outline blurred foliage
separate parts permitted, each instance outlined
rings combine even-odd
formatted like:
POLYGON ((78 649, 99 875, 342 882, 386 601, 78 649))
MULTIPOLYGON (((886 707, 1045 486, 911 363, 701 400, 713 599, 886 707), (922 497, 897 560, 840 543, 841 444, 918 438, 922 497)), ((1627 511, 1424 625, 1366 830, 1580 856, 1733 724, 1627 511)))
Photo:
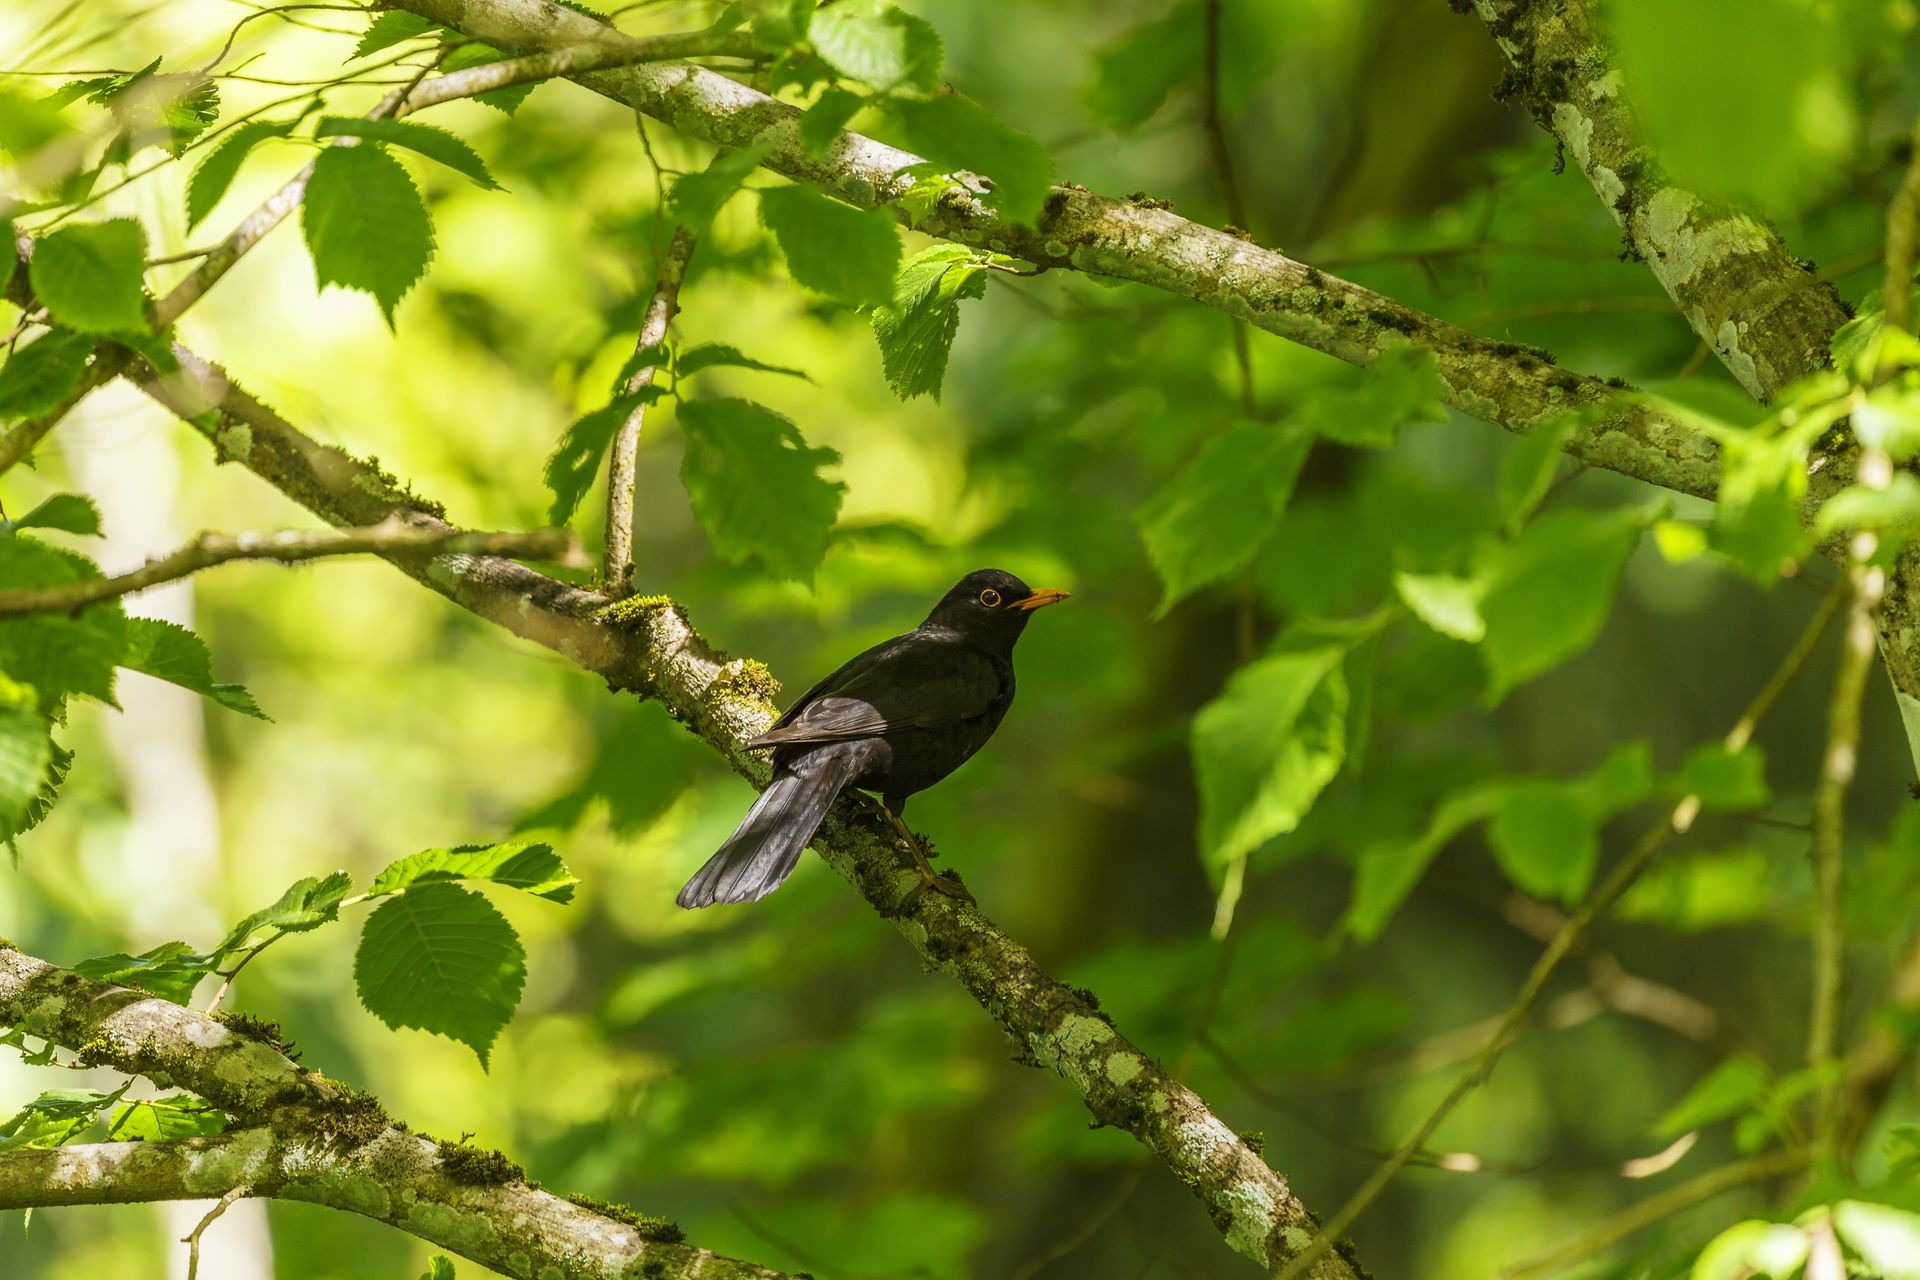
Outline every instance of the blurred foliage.
MULTIPOLYGON (((521 86, 383 127, 360 118, 442 53, 442 33, 406 14, 293 9, 255 22, 226 2, 22 4, 0 11, 0 215, 37 242, 30 282, 55 324, 22 323, 0 375, 0 417, 23 420, 61 403, 97 334, 154 348, 151 305, 226 227, 317 156, 301 223, 272 235, 178 324, 178 335, 307 430, 385 465, 470 527, 600 526, 604 451, 630 408, 635 333, 675 220, 701 230, 640 449, 636 589, 680 600, 706 636, 800 688, 860 648, 912 625, 952 579, 985 564, 1074 590, 1021 645, 1021 700, 991 748, 913 810, 992 916, 1264 1147, 1305 1203, 1327 1213, 1429 1109, 1540 952, 1521 907, 1576 903, 1647 822, 1691 792, 1705 810, 1554 985, 1546 1012, 1433 1143, 1478 1165, 1410 1169, 1355 1234, 1374 1275, 1478 1279, 1568 1240, 1668 1185, 1804 1136, 1808 802, 1824 739, 1826 648, 1745 750, 1719 744, 1833 580, 1799 518, 1807 451, 1837 418, 1904 459, 1920 449, 1920 347, 1878 324, 1882 221, 1920 100, 1910 0, 1607 0, 1599 9, 1635 110, 1677 180, 1751 206, 1859 310, 1830 371, 1765 409, 1748 403, 1620 241, 1607 209, 1529 121, 1492 101, 1500 57, 1477 19, 1382 0, 1188 0, 1005 8, 943 0, 744 5, 770 58, 751 75, 807 110, 811 145, 851 125, 929 156, 918 194, 980 169, 1008 217, 1032 217, 1055 175, 1107 193, 1142 192, 1216 226, 1228 217, 1205 131, 1207 14, 1219 11, 1218 99, 1253 238, 1459 324, 1646 389, 1722 444, 1725 500, 1717 508, 1565 462, 1562 422, 1520 441, 1440 408, 1430 361, 1412 353, 1365 374, 1257 332, 1239 367, 1229 319, 1164 294, 932 242, 563 85, 521 86), (1664 1021, 1607 994, 1603 961, 1712 1015, 1664 1021), (1621 1169, 1691 1132, 1694 1144, 1643 1178, 1621 1169)), ((202 1003, 243 955, 228 1005, 277 1020, 326 1074, 368 1087, 416 1127, 506 1148, 540 1181, 673 1216, 703 1246, 826 1277, 1247 1276, 1175 1181, 1010 1050, 961 991, 919 972, 892 931, 816 864, 752 910, 684 914, 671 897, 745 810, 745 788, 679 727, 373 563, 234 565, 118 607, 0 622, 0 814, 18 857, 0 883, 0 930, 35 954, 202 1003), (382 939, 443 929, 489 939, 472 980, 430 990, 382 939), (355 886, 386 898, 359 926, 335 923, 355 886)), ((276 528, 304 517, 128 388, 97 392, 5 481, 0 587, 68 582, 131 566, 202 528, 276 528)), ((1602 1254, 1593 1275, 1789 1276, 1831 1247, 1862 1274, 1913 1275, 1919 1106, 1907 1071, 1868 1133, 1856 1178, 1735 1190, 1602 1254)), ((1848 835, 1851 1020, 1867 1026, 1913 925, 1920 845, 1900 716, 1874 684, 1848 835)), ((69 1076, 17 1036, 0 1058, 0 1146, 219 1123, 102 1071, 69 1076)), ((8 1277, 161 1276, 178 1251, 149 1209, 0 1213, 8 1277)), ((425 1246, 366 1221, 273 1204, 271 1275, 297 1280, 438 1269, 425 1246)), ((1877 528, 1893 548, 1920 526, 1920 487, 1842 494, 1824 532, 1877 528)), ((637 35, 704 26, 716 4, 623 10, 637 35)), ((441 65, 483 65, 499 51, 465 44, 441 65)))

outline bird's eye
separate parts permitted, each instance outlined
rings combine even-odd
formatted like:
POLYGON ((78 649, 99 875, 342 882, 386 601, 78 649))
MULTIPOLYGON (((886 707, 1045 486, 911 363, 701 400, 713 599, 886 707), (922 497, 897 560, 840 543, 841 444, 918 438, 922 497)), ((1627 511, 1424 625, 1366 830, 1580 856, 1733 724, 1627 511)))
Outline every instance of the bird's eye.
POLYGON ((1001 602, 1001 595, 996 589, 988 588, 981 591, 978 597, 979 602, 984 606, 990 608, 997 608, 1001 602))

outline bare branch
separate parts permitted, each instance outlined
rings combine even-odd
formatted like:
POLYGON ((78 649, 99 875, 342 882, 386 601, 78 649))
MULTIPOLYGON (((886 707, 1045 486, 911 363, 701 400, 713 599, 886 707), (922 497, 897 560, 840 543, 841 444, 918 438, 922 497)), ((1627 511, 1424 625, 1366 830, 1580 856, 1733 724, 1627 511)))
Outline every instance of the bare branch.
MULTIPOLYGON (((925 959, 958 982, 1019 1045, 1023 1061, 1056 1071, 1079 1091, 1097 1123, 1123 1129, 1145 1145, 1201 1200, 1231 1247, 1273 1271, 1297 1256, 1316 1228, 1313 1217, 1282 1178, 1210 1106, 1121 1033, 1086 995, 1055 980, 972 903, 920 891, 922 878, 891 827, 869 807, 844 797, 828 815, 814 846, 925 959)), ((776 718, 769 697, 777 688, 758 662, 728 659, 694 631, 679 605, 659 597, 618 600, 565 585, 513 562, 487 557, 442 557, 428 565, 402 556, 393 563, 451 600, 523 637, 548 646, 605 679, 612 688, 656 700, 758 788, 768 781, 768 763, 743 745, 776 718)), ((429 507, 368 464, 339 449, 323 446, 238 388, 217 368, 176 346, 184 377, 143 382, 143 388, 205 434, 221 459, 239 462, 324 519, 341 524, 377 523, 395 516, 423 527, 447 527, 429 507)), ((1360 1271, 1336 1251, 1313 1263, 1314 1280, 1357 1280, 1360 1271)))
POLYGON ((508 1168, 476 1181, 472 1162, 448 1160, 447 1147, 391 1123, 377 1102, 296 1065, 275 1045, 243 1035, 214 1019, 149 994, 82 977, 0 943, 0 1022, 81 1053, 83 1060, 140 1075, 166 1078, 232 1114, 243 1126, 212 1138, 96 1144, 0 1153, 0 1207, 13 1208, 257 1195, 316 1203, 374 1218, 505 1274, 536 1274, 590 1280, 642 1274, 678 1280, 784 1280, 783 1274, 680 1243, 679 1229, 659 1220, 624 1220, 537 1189, 508 1168))
POLYGON ((471 532, 422 528, 391 520, 374 527, 339 530, 284 530, 267 533, 200 534, 193 541, 126 574, 53 586, 0 590, 0 617, 49 612, 77 612, 91 605, 141 591, 228 562, 239 560, 271 560, 289 564, 327 557, 358 554, 390 554, 413 551, 437 554, 471 554, 554 560, 580 557, 577 538, 565 529, 499 532, 471 532))
MULTIPOLYGON (((617 434, 610 451, 603 575, 608 595, 621 599, 631 594, 633 574, 633 528, 637 451, 644 424, 646 404, 636 403, 617 434)), ((685 227, 676 227, 663 256, 656 286, 639 329, 635 349, 642 351, 662 343, 677 309, 680 289, 696 239, 685 227)), ((657 368, 651 362, 633 372, 624 389, 631 395, 652 386, 657 368)))

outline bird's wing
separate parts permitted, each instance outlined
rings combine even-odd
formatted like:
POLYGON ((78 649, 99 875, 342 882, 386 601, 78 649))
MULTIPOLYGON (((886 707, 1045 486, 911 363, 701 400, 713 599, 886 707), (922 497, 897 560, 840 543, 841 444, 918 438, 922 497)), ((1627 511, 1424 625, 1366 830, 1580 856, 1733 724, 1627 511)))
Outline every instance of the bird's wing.
POLYGON ((866 651, 810 689, 766 732, 747 745, 752 746, 840 741, 869 737, 904 728, 932 728, 954 724, 986 714, 1003 691, 1003 678, 989 658, 969 646, 911 633, 866 651))

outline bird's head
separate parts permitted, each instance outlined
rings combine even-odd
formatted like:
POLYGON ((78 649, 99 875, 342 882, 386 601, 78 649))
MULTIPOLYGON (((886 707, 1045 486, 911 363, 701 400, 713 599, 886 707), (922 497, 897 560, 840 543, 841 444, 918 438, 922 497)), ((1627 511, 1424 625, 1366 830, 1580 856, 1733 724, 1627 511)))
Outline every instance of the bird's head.
POLYGON ((968 574, 938 602, 927 619, 927 624, 966 634, 997 638, 1009 647, 1018 638, 1034 610, 1068 599, 1068 592, 1054 588, 1029 588, 1022 580, 1000 569, 981 569, 968 574))

